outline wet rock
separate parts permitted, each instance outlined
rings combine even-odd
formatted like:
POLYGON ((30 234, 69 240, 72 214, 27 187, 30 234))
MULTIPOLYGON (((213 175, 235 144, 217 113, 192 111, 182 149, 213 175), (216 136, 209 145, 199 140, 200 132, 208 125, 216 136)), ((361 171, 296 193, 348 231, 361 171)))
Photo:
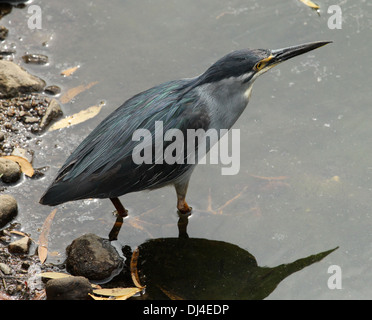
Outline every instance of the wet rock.
POLYGON ((44 130, 49 123, 54 119, 58 118, 61 114, 62 116, 62 111, 60 106, 56 99, 52 99, 49 104, 48 108, 47 108, 43 117, 40 124, 40 130, 44 130))
POLYGON ((40 54, 27 54, 23 56, 22 55, 22 60, 23 59, 25 63, 38 64, 47 64, 48 62, 48 57, 44 55, 40 54))
POLYGON ((13 183, 19 180, 21 176, 21 171, 20 167, 17 163, 13 161, 8 159, 0 158, 0 170, 1 180, 6 183, 13 183))
POLYGON ((47 297, 47 300, 85 300, 90 299, 88 294, 93 292, 92 286, 88 280, 84 277, 79 276, 73 277, 72 276, 59 279, 53 279, 48 281, 45 288, 47 297))
POLYGON ((22 93, 37 92, 41 91, 45 86, 45 81, 37 77, 30 74, 24 69, 13 62, 4 60, 0 60, 0 98, 7 98, 17 96, 22 93))
POLYGON ((66 267, 71 274, 79 276, 83 276, 91 280, 99 281, 103 282, 119 273, 123 266, 123 258, 118 253, 108 240, 101 238, 94 234, 86 234, 74 240, 66 249, 67 254, 66 267))
POLYGON ((8 33, 9 32, 7 28, 3 26, 0 26, 0 41, 6 40, 4 39, 7 37, 8 33))
POLYGON ((27 254, 28 252, 31 241, 32 240, 28 237, 26 236, 9 244, 8 249, 9 252, 12 253, 27 254))
POLYGON ((51 95, 56 95, 60 93, 61 92, 61 88, 55 85, 51 85, 46 87, 45 86, 44 92, 51 95))
POLYGON ((9 195, 2 194, 4 195, 0 195, 0 228, 4 227, 7 223, 11 221, 16 216, 18 211, 17 202, 14 197, 13 197, 9 195))

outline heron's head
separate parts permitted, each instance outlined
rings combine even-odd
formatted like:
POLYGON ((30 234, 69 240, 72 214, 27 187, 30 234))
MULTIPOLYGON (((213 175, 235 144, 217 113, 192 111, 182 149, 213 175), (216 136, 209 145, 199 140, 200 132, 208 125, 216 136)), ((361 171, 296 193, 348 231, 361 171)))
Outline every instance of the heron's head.
POLYGON ((198 85, 209 83, 219 82, 228 79, 235 79, 243 84, 251 82, 257 78, 260 75, 282 62, 330 43, 330 41, 324 42, 314 42, 275 50, 263 49, 246 49, 234 51, 221 58, 208 69, 205 73, 200 76, 198 85))

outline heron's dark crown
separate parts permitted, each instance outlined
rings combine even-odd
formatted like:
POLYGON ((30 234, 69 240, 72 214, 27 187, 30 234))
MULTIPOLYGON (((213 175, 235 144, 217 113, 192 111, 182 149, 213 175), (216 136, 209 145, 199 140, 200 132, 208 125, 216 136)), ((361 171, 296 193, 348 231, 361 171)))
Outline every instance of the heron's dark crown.
POLYGON ((234 51, 226 55, 220 59, 209 68, 208 68, 206 72, 200 76, 200 81, 199 85, 205 83, 210 83, 219 81, 233 77, 239 77, 246 74, 254 71, 254 67, 257 62, 270 56, 271 52, 270 50, 262 49, 243 49, 241 50, 234 51))

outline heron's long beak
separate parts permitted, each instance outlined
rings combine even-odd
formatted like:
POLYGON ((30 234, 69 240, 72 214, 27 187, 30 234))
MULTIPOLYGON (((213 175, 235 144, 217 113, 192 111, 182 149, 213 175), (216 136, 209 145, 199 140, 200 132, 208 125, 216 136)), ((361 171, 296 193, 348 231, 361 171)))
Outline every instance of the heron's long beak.
POLYGON ((323 46, 332 42, 333 41, 318 41, 320 42, 315 42, 293 46, 285 48, 275 50, 271 50, 271 58, 269 64, 277 64, 292 58, 323 46))

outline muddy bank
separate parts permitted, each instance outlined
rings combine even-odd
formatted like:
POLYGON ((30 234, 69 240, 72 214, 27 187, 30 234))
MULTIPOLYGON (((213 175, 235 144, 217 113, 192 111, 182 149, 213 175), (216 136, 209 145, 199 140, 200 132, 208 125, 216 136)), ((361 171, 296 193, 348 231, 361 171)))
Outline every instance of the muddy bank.
MULTIPOLYGON (((38 178, 43 174, 44 168, 32 168, 34 153, 28 141, 41 139, 40 134, 46 130, 51 122, 62 115, 60 104, 55 95, 58 91, 55 86, 49 86, 42 78, 32 75, 29 71, 12 61, 17 54, 16 49, 1 45, 3 41, 9 37, 9 30, 2 26, 0 21, 0 299, 45 299, 44 285, 39 276, 41 270, 53 270, 60 268, 41 264, 35 252, 37 245, 30 236, 21 232, 21 224, 12 222, 18 214, 17 201, 8 190, 9 185, 16 188, 18 182, 25 174, 32 178, 38 178), (32 172, 26 171, 31 168, 32 172)), ((13 6, 6 4, 0 4, 0 19, 12 11, 13 6)), ((38 64, 38 55, 27 56, 23 60, 27 63, 38 64)), ((21 38, 14 35, 12 41, 21 38)))

